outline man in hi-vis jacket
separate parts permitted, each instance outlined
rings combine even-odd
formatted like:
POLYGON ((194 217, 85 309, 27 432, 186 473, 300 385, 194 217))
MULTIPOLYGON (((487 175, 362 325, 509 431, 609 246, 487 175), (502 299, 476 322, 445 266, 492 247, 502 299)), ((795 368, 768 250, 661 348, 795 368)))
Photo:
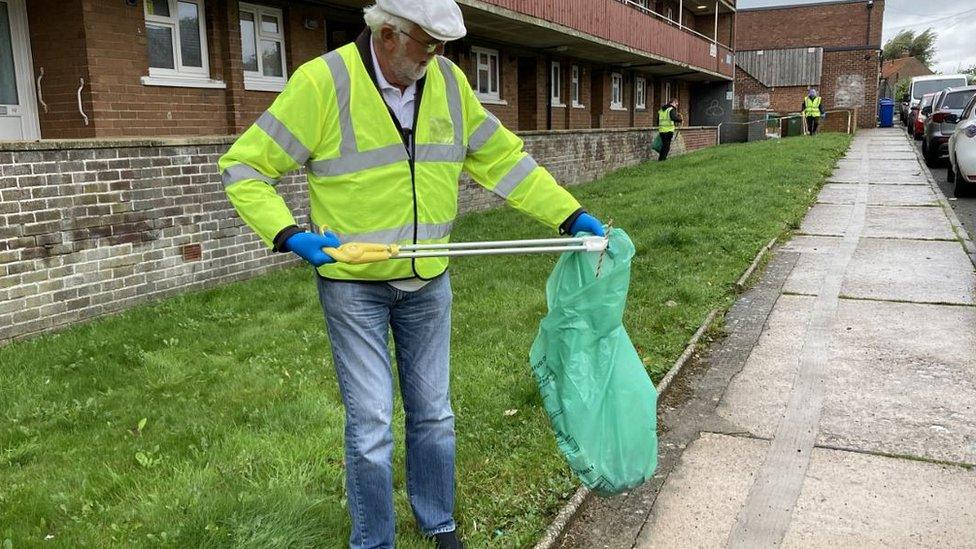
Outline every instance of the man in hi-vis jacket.
POLYGON ((355 41, 299 67, 269 109, 234 144, 219 162, 227 195, 245 222, 276 252, 293 252, 313 264, 345 410, 346 487, 351 524, 350 547, 358 548, 394 546, 392 449, 393 381, 386 334, 392 329, 405 414, 407 485, 411 507, 420 529, 442 548, 461 547, 454 518, 455 462, 454 416, 449 400, 449 351, 452 296, 446 258, 404 259, 357 265, 337 263, 321 249, 349 242, 416 244, 448 242, 457 211, 458 181, 462 170, 521 212, 562 233, 586 232, 603 236, 603 226, 526 153, 521 140, 483 108, 461 69, 441 55, 446 42, 466 36, 462 15, 454 0, 381 0, 364 10, 367 30, 355 41), (300 228, 274 186, 284 174, 303 166, 307 170, 312 231, 300 228))

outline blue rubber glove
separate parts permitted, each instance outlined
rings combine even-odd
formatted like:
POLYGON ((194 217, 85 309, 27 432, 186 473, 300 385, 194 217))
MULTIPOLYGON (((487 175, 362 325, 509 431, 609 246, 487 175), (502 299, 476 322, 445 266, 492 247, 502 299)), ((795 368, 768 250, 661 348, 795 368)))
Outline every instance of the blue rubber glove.
POLYGON ((330 263, 334 263, 336 260, 321 250, 322 248, 333 247, 339 247, 340 243, 336 235, 331 232, 326 232, 321 235, 311 232, 307 232, 297 233, 288 238, 284 244, 284 248, 300 256, 315 267, 330 263))
POLYGON ((605 234, 602 223, 594 217, 586 213, 583 213, 574 221, 570 228, 569 233, 575 235, 580 232, 587 232, 595 236, 605 237, 605 234))

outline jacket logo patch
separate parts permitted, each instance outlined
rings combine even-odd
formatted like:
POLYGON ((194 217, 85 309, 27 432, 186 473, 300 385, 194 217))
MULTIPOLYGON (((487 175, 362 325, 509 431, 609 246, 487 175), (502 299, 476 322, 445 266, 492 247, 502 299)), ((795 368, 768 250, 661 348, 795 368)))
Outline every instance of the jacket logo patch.
POLYGON ((428 120, 428 125, 432 142, 449 144, 453 142, 454 137, 453 126, 449 118, 437 117, 433 117, 428 120))

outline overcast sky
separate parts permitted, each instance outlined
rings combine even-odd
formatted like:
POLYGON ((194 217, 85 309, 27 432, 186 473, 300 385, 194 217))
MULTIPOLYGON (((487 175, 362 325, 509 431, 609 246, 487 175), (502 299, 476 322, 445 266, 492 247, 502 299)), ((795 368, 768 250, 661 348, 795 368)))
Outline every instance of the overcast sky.
MULTIPOLYGON (((936 53, 933 69, 943 73, 950 73, 976 64, 976 0, 886 0, 884 17, 883 42, 885 42, 902 30, 909 29, 921 32, 930 27, 937 32, 936 53)), ((800 4, 816 4, 823 0, 739 0, 736 5, 740 8, 745 8, 800 4)))

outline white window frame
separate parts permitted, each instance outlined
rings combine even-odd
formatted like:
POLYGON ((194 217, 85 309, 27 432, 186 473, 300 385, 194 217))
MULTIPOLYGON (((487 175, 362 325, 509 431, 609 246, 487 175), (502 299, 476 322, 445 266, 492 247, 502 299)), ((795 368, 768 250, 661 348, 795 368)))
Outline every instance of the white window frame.
POLYGON ((664 82, 663 94, 663 98, 662 104, 669 101, 673 98, 671 91, 672 89, 670 81, 664 82))
POLYGON ((501 89, 500 74, 501 72, 500 55, 498 50, 480 47, 475 46, 471 48, 471 52, 474 57, 475 63, 475 77, 473 82, 475 94, 482 103, 497 104, 507 104, 507 102, 503 101, 500 94, 501 89), (481 69, 485 69, 488 74, 487 93, 480 92, 481 87, 480 76, 481 69), (490 60, 491 56, 495 58, 495 70, 493 75, 490 60), (483 54, 488 59, 486 64, 481 64, 481 57, 483 54), (494 84, 494 91, 491 85, 494 84))
POLYGON ((258 67, 257 71, 244 70, 244 86, 246 90, 279 92, 283 90, 288 78, 285 47, 283 13, 281 9, 247 3, 239 2, 239 12, 246 12, 254 15, 256 48, 258 67), (279 77, 267 76, 263 74, 263 62, 260 47, 261 40, 272 40, 281 43, 281 63, 283 75, 279 77), (279 31, 277 34, 264 32, 261 28, 261 16, 268 16, 277 18, 279 31))
POLYGON ((144 2, 144 23, 148 30, 149 26, 168 28, 171 32, 174 60, 174 69, 148 67, 150 75, 141 77, 142 84, 149 85, 212 88, 226 88, 222 81, 210 79, 209 56, 206 34, 206 16, 204 0, 167 0, 170 13, 170 17, 148 14, 148 2, 144 2), (178 19, 178 5, 179 1, 196 4, 199 16, 199 37, 201 48, 201 67, 189 67, 183 66, 178 19))
POLYGON ((571 103, 574 108, 585 108, 581 101, 580 73, 581 75, 580 66, 574 64, 571 68, 571 103))
POLYGON ((646 79, 642 77, 635 77, 635 109, 642 110, 646 109, 646 79))
POLYGON ((627 110, 623 104, 623 75, 620 73, 611 73, 611 82, 610 105, 611 110, 627 110))
POLYGON ((565 105, 562 101, 562 74, 560 62, 551 62, 550 73, 551 94, 550 101, 552 106, 557 107, 564 107, 565 105))
POLYGON ((673 7, 669 5, 667 7, 666 14, 666 18, 670 21, 675 22, 674 15, 673 7))

